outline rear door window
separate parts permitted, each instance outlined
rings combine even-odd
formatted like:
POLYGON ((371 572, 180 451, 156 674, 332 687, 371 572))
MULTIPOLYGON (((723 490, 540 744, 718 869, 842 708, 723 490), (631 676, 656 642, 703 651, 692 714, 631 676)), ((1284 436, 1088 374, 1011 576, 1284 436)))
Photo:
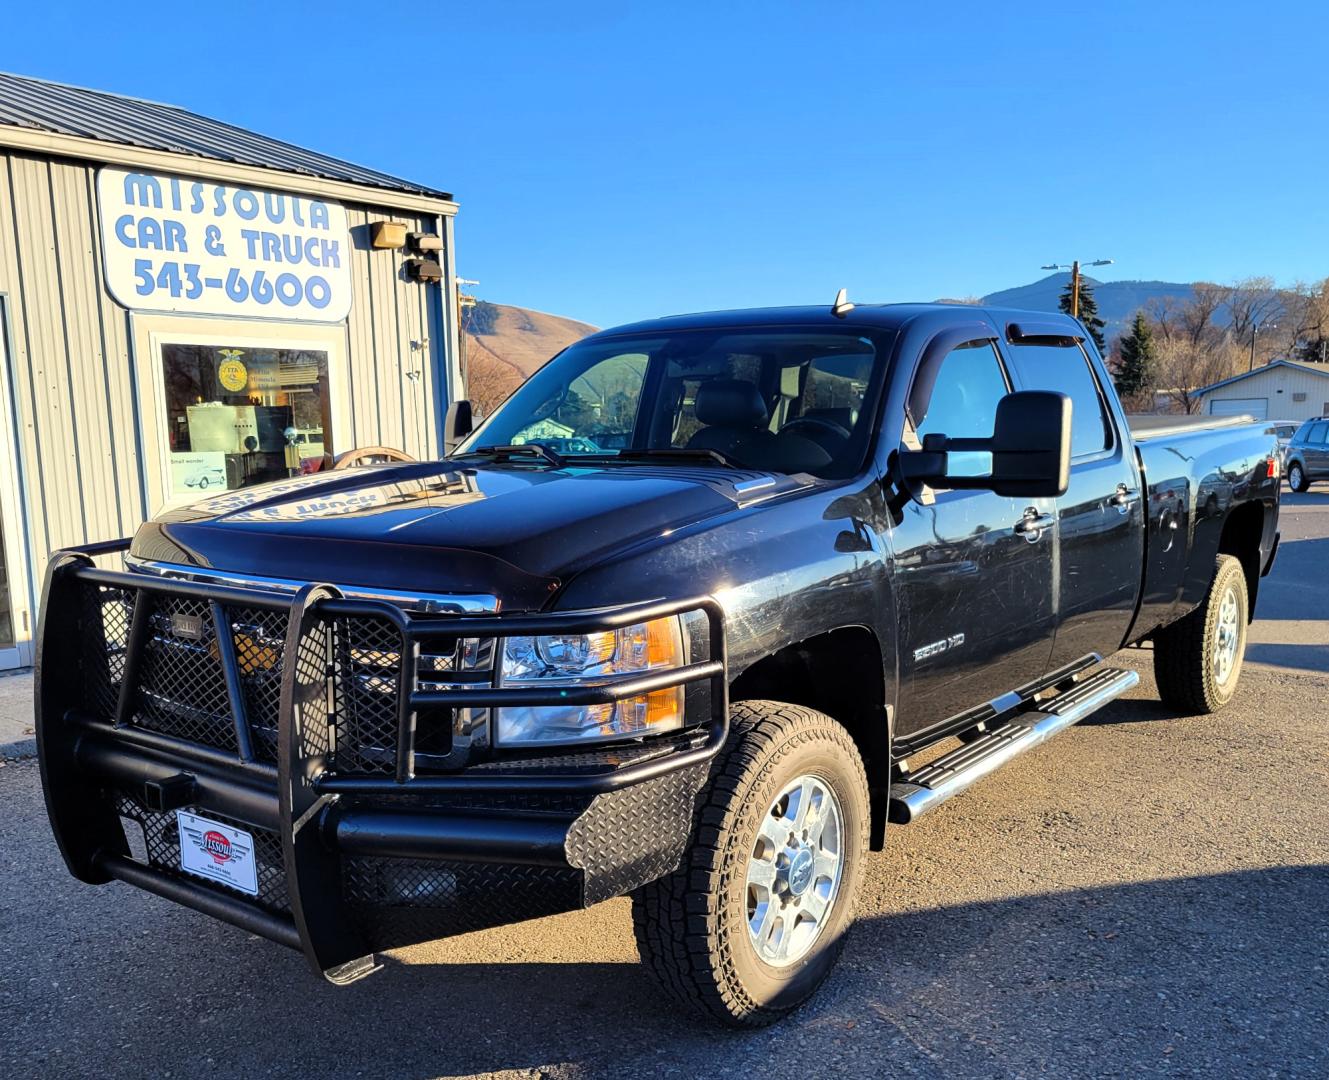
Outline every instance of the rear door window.
POLYGON ((1112 430, 1107 411, 1098 383, 1083 349, 1077 344, 1068 346, 1034 344, 1010 344, 1010 353, 1023 389, 1055 391, 1067 395, 1072 403, 1072 457, 1084 457, 1104 450, 1112 446, 1112 430))

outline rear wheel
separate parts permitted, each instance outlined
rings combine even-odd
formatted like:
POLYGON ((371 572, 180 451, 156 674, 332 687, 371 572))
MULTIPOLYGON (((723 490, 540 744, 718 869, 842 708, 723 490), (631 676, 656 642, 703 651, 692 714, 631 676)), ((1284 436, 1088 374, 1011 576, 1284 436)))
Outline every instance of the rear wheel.
POLYGON ((676 1001, 733 1026, 761 1026, 776 1021, 806 1001, 827 977, 843 946, 866 848, 868 821, 868 790, 860 757, 850 735, 831 718, 807 708, 767 700, 736 703, 731 710, 731 733, 702 797, 690 846, 678 871, 639 890, 633 897, 634 928, 642 960, 676 1001))
POLYGON ((1235 694, 1243 661, 1247 632, 1248 598, 1245 574, 1240 561, 1229 555, 1220 555, 1217 560, 1215 576, 1204 602, 1180 620, 1156 634, 1154 640, 1154 669, 1162 701, 1189 714, 1211 714, 1226 705, 1235 694))
POLYGON ((1289 485, 1294 492, 1305 492, 1310 485, 1303 466, 1300 462, 1293 462, 1288 466, 1287 475, 1289 485))

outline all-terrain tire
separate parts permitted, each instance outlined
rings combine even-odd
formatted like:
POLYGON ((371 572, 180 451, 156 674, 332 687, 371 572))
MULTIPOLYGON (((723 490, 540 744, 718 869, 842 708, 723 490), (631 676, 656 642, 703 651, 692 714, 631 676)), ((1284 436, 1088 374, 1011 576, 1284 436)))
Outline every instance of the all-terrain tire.
POLYGON ((730 707, 730 734, 701 793, 692 836, 680 867, 674 873, 637 891, 633 897, 634 932, 643 963, 675 1000, 694 1011, 736 1027, 758 1027, 777 1021, 809 999, 830 972, 843 947, 866 851, 869 821, 869 794, 861 759, 850 734, 833 719, 809 708, 771 701, 743 701, 730 707), (811 774, 828 784, 842 812, 844 856, 838 889, 810 951, 787 966, 770 966, 759 955, 749 933, 747 868, 771 804, 789 782, 811 774))
POLYGON ((1293 462, 1288 468, 1288 479, 1289 485, 1294 492, 1302 493, 1309 489, 1310 483, 1303 464, 1299 462, 1293 462))
POLYGON ((1204 601, 1195 610, 1154 635, 1154 669, 1161 699, 1181 712, 1197 715, 1212 713, 1228 704, 1237 689, 1246 644, 1248 603, 1247 583, 1241 563, 1232 555, 1219 555, 1214 578, 1204 601), (1229 648, 1230 634, 1235 634, 1233 657, 1225 668, 1217 659, 1220 651, 1229 648), (1237 609, 1236 626, 1231 625, 1231 607, 1225 608, 1225 601, 1237 609))

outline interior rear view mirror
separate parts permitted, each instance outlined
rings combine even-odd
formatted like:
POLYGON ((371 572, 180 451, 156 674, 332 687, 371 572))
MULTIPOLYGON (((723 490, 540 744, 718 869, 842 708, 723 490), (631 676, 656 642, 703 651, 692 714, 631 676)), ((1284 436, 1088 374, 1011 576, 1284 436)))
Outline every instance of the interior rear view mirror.
POLYGON ((921 450, 901 450, 898 463, 906 481, 943 489, 984 489, 1009 497, 1056 497, 1065 493, 1069 482, 1072 403, 1066 395, 1047 391, 1020 391, 1006 395, 997 404, 992 438, 951 438, 943 434, 925 435, 921 450), (985 472, 980 466, 986 456, 991 458, 985 472))

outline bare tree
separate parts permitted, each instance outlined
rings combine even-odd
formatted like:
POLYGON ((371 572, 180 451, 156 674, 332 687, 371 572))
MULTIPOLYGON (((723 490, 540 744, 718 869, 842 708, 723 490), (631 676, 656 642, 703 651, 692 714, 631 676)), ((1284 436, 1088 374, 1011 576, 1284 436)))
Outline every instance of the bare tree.
POLYGON ((1277 335, 1281 355, 1295 358, 1299 353, 1304 359, 1308 353, 1317 360, 1321 344, 1329 340, 1329 278, 1313 283, 1299 283, 1284 291, 1284 313, 1281 317, 1277 335))
POLYGON ((1182 335, 1193 346, 1198 348, 1206 344, 1213 345, 1224 335, 1218 319, 1228 299, 1228 287, 1200 281, 1193 286, 1194 298, 1179 309, 1179 319, 1182 335))
POLYGON ((1213 340, 1194 343, 1185 336, 1161 339, 1158 344, 1157 372, 1158 386, 1179 411, 1189 414, 1197 412, 1200 405, 1199 390, 1245 369, 1243 351, 1229 335, 1222 335, 1213 340))
POLYGON ((1169 295, 1151 299, 1146 305, 1145 310, 1159 341, 1168 341, 1180 336, 1182 332, 1180 313, 1186 302, 1179 297, 1169 295))
POLYGON ((1266 276, 1248 278, 1235 282, 1227 288, 1226 305, 1228 327, 1237 342, 1250 342, 1260 328, 1277 321, 1282 315, 1284 306, 1280 293, 1274 286, 1272 278, 1266 276))
POLYGON ((514 367, 498 358, 472 335, 468 340, 467 396, 474 402, 480 416, 489 416, 523 381, 521 373, 514 367))

